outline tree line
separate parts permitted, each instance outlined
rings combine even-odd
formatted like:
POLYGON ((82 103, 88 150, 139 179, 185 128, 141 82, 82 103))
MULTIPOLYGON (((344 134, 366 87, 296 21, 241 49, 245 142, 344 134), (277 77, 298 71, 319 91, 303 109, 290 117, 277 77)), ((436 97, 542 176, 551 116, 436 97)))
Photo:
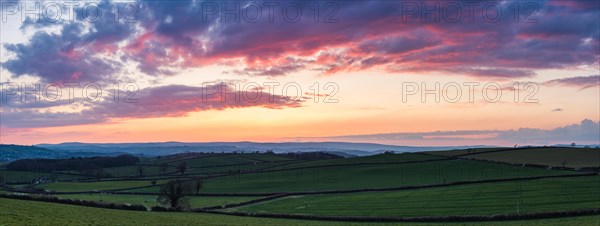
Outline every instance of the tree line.
POLYGON ((113 167, 134 165, 140 161, 140 158, 130 155, 120 155, 115 157, 100 157, 80 158, 82 157, 63 159, 23 159, 14 161, 6 165, 6 169, 18 171, 77 171, 82 172, 88 170, 94 170, 100 168, 104 168, 113 167))

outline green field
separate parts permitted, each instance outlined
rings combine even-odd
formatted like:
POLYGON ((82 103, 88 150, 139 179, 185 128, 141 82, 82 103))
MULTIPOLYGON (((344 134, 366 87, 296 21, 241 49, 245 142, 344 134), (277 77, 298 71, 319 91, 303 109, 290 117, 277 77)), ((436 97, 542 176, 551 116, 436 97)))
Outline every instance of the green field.
POLYGON ((272 156, 264 154, 240 154, 238 155, 223 155, 208 157, 204 157, 192 159, 182 160, 171 162, 170 161, 169 165, 175 166, 184 161, 190 166, 198 167, 217 166, 229 165, 238 164, 249 164, 257 162, 281 161, 290 160, 286 158, 276 156, 272 156))
POLYGON ((368 192, 344 194, 293 196, 238 208, 240 211, 337 216, 399 216, 406 217, 429 216, 480 215, 530 213, 549 211, 574 210, 600 207, 600 176, 595 176, 588 177, 543 179, 528 181, 477 184, 413 190, 386 192, 368 192))
MULTIPOLYGON (((112 203, 118 203, 141 204, 150 207, 160 205, 157 201, 156 203, 157 195, 141 195, 119 194, 69 194, 67 195, 56 195, 57 197, 69 199, 91 200, 96 201, 100 201, 112 203)), ((248 201, 260 198, 260 197, 237 196, 231 197, 209 196, 191 196, 189 199, 189 203, 191 208, 197 208, 213 206, 218 206, 226 204, 237 203, 248 201)))
MULTIPOLYGON (((162 174, 162 171, 161 171, 159 166, 153 166, 142 165, 138 166, 129 166, 117 167, 107 168, 103 170, 108 173, 109 173, 114 177, 135 176, 139 176, 138 167, 141 167, 143 176, 154 175, 158 175, 162 174)), ((175 171, 174 167, 169 167, 167 171, 167 173, 175 171)))
MULTIPOLYGON (((151 185, 150 181, 102 181, 100 182, 62 182, 48 183, 37 186, 37 187, 42 188, 48 190, 62 192, 70 192, 93 191, 109 190, 129 188, 134 187, 149 186, 151 185)), ((158 184, 167 182, 165 181, 157 181, 158 184)))
MULTIPOLYGON (((600 208, 600 176, 564 177, 504 182, 480 182, 484 180, 541 176, 558 176, 581 173, 577 171, 496 163, 466 159, 478 156, 487 160, 510 162, 515 159, 535 164, 531 159, 540 159, 550 164, 567 155, 572 165, 587 166, 594 161, 596 150, 576 149, 523 149, 486 153, 490 148, 473 150, 467 155, 458 158, 447 158, 465 151, 455 150, 425 154, 415 153, 393 154, 382 154, 360 157, 325 160, 294 160, 275 155, 251 153, 202 156, 198 157, 141 159, 143 164, 102 169, 115 177, 96 181, 89 179, 64 182, 45 182, 34 187, 57 192, 77 192, 81 194, 57 194, 61 198, 118 203, 142 204, 148 207, 159 205, 156 201, 158 195, 138 194, 105 194, 98 191, 121 190, 128 192, 159 192, 161 185, 175 179, 191 180, 191 186, 198 178, 204 182, 200 193, 232 193, 240 196, 188 196, 191 209, 250 201, 262 197, 244 195, 250 193, 310 192, 345 190, 379 189, 429 185, 450 185, 436 188, 413 188, 409 190, 356 192, 339 194, 322 194, 289 196, 244 206, 219 210, 268 213, 301 214, 324 216, 393 216, 414 217, 462 215, 466 216, 569 211, 590 208, 600 208), (183 175, 175 171, 175 167, 184 160, 189 167, 183 175), (165 174, 160 171, 159 162, 169 163, 169 171, 165 174), (452 185, 448 183, 470 181, 467 185, 452 185), (141 165, 144 172, 141 177, 137 170, 141 165), (151 186, 151 180, 156 180, 156 186, 151 186)), ((76 224, 147 224, 151 225, 194 224, 201 222, 223 225, 279 225, 283 224, 348 225, 342 222, 328 222, 257 218, 195 213, 132 212, 37 202, 18 201, 3 199, 1 204, 4 209, 6 204, 19 206, 35 203, 37 210, 32 210, 32 216, 40 215, 49 208, 77 213, 67 221, 56 219, 48 221, 57 224, 66 222, 76 224), (120 221, 113 221, 98 217, 98 213, 116 217, 120 221), (138 223, 131 223, 130 218, 145 218, 138 223)), ((11 189, 26 192, 37 192, 29 189, 31 180, 48 175, 57 175, 54 179, 85 179, 77 175, 12 171, 3 171, 3 177, 12 181, 22 180, 23 184, 13 185, 11 189)), ((485 225, 566 224, 585 224, 599 217, 580 217, 563 219, 507 222, 486 222, 485 225)), ((0 224, 43 224, 35 218, 20 215, 17 207, 14 215, 1 215, 0 224)), ((447 225, 433 223, 416 225, 447 225)))
MULTIPOLYGON (((115 210, 40 202, 4 199, 0 199, 0 225, 125 225, 250 225, 284 225, 288 226, 301 225, 337 225, 341 226, 366 225, 365 223, 295 220, 228 216, 212 214, 168 212, 146 212, 115 210)), ((518 221, 494 222, 450 223, 371 223, 367 225, 414 225, 418 226, 431 225, 477 225, 500 226, 522 226, 535 224, 552 226, 565 225, 598 225, 600 221, 600 216, 580 217, 518 221)))
POLYGON ((272 169, 285 169, 305 167, 315 167, 331 165, 361 164, 388 163, 410 162, 419 161, 435 160, 440 159, 444 159, 444 157, 440 157, 436 156, 419 154, 404 153, 402 154, 381 154, 369 156, 359 157, 340 159, 322 160, 314 161, 305 161, 296 163, 286 164, 284 166, 276 167, 272 169))
POLYGON ((479 153, 486 152, 501 150, 510 149, 509 147, 500 147, 496 148, 477 148, 461 149, 451 150, 431 151, 425 152, 425 153, 433 155, 444 156, 449 156, 447 157, 454 156, 463 155, 479 153))
POLYGON ((40 172, 22 171, 0 170, 0 176, 8 183, 31 183, 32 180, 43 178, 61 180, 65 180, 82 179, 87 178, 82 176, 76 175, 58 173, 50 172, 40 172))
POLYGON ((470 158, 495 161, 511 163, 546 165, 560 167, 564 166, 573 168, 590 167, 600 167, 600 149, 586 148, 534 148, 530 149, 519 149, 508 151, 497 152, 477 154, 469 155, 464 157, 470 158))
POLYGON ((444 161, 399 164, 386 164, 322 167, 235 175, 210 179, 206 180, 204 192, 265 192, 343 190, 355 189, 400 187, 405 186, 448 183, 458 181, 480 180, 519 177, 568 174, 574 172, 521 167, 465 160, 448 160, 444 161))

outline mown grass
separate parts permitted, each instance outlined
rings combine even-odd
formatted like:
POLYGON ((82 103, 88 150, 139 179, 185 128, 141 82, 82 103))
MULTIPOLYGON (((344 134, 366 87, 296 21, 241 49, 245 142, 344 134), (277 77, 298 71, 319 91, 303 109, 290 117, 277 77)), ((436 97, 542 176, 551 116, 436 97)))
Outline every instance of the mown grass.
POLYGON ((151 212, 147 212, 116 210, 41 202, 6 199, 0 199, 0 225, 250 225, 284 225, 288 226, 303 225, 337 225, 341 226, 366 225, 415 225, 419 226, 428 225, 487 225, 491 226, 544 225, 552 226, 565 225, 598 225, 600 221, 600 216, 590 216, 552 219, 517 221, 489 222, 454 223, 359 223, 297 220, 242 217, 195 213, 151 212))
MULTIPOLYGON (((161 204, 157 202, 157 195, 148 195, 102 194, 69 194, 67 195, 56 195, 57 197, 69 199, 75 199, 96 201, 100 201, 112 203, 119 203, 140 204, 144 205, 148 207, 156 206, 160 206, 161 204)), ((260 198, 261 197, 250 197, 246 196, 238 197, 204 196, 188 196, 190 207, 195 208, 207 207, 212 206, 220 206, 225 204, 238 203, 260 198)))
POLYGON ((476 154, 465 156, 469 158, 479 159, 503 162, 512 163, 545 165, 561 167, 562 166, 577 168, 582 167, 600 167, 600 149, 588 148, 534 148, 530 149, 517 149, 509 151, 486 153, 476 154))
POLYGON ((396 216, 409 217, 432 216, 477 215, 511 214, 574 210, 590 208, 600 208, 600 177, 596 176, 588 177, 566 178, 556 178, 517 182, 488 183, 403 191, 385 192, 369 192, 344 194, 294 196, 237 208, 242 211, 335 216, 396 216))

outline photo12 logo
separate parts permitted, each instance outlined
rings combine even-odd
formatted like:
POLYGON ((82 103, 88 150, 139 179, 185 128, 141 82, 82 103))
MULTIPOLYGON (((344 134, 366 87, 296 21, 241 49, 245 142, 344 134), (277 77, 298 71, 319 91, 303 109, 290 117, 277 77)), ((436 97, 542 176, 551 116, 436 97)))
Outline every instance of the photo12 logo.
POLYGON ((340 89, 337 83, 333 82, 328 82, 322 85, 316 82, 308 87, 303 87, 299 83, 293 82, 282 83, 276 82, 265 82, 261 84, 254 82, 243 83, 239 82, 232 82, 228 83, 222 82, 211 83, 207 82, 202 84, 202 89, 201 93, 202 101, 205 102, 217 100, 223 102, 243 102, 256 103, 262 101, 267 98, 269 103, 275 102, 279 100, 283 100, 289 102, 303 102, 312 99, 314 103, 340 103, 336 96, 340 89))
POLYGON ((139 21, 141 5, 135 1, 117 1, 113 2, 103 1, 32 1, 28 0, 20 1, 9 1, 0 1, 0 13, 3 23, 7 23, 10 19, 25 22, 30 18, 32 22, 39 23, 58 23, 79 21, 92 22, 106 22, 111 21, 118 22, 131 23, 139 21))
MULTIPOLYGON (((338 15, 341 6, 336 2, 328 1, 266 1, 262 2, 250 1, 200 1, 194 10, 197 17, 191 19, 203 23, 208 23, 216 21, 222 22, 249 23, 266 22, 270 23, 279 22, 296 23, 305 18, 309 19, 316 23, 336 23, 340 21, 338 15)), ((3 23, 7 23, 8 19, 15 19, 24 22, 29 18, 34 22, 54 23, 80 21, 93 22, 107 22, 111 21, 128 23, 140 21, 141 15, 149 12, 144 11, 144 3, 135 1, 42 1, 18 1, 10 0, 0 2, 0 11, 3 23)), ((178 4, 177 1, 163 1, 172 4, 178 4)), ((168 22, 173 17, 165 17, 168 22)))
POLYGON ((480 83, 482 82, 465 82, 461 84, 454 82, 449 82, 442 85, 439 81, 432 84, 411 82, 404 82, 401 84, 402 102, 405 103, 417 100, 423 103, 433 102, 438 104, 442 100, 447 103, 456 103, 467 100, 468 103, 475 103, 476 99, 482 100, 488 103, 498 103, 503 97, 503 95, 509 94, 514 103, 540 103, 536 96, 539 90, 539 84, 533 82, 519 83, 515 83, 511 86, 503 86, 494 82, 480 83))
MULTIPOLYGON (((352 1, 246 1, 234 0, 220 1, 210 0, 208 1, 198 1, 190 11, 196 16, 190 19, 200 23, 212 23, 216 21, 220 23, 297 23, 303 21, 310 21, 323 24, 338 23, 346 19, 360 17, 359 15, 345 13, 353 10, 352 1)), ((504 18, 515 23, 538 23, 541 3, 532 1, 468 1, 464 2, 446 1, 399 1, 394 6, 393 10, 399 23, 497 23, 504 18)), ((135 23, 140 21, 146 15, 152 15, 151 10, 145 1, 51 1, 29 0, 20 1, 12 0, 3 1, 0 4, 0 12, 3 24, 13 20, 27 21, 39 23, 57 23, 79 21, 94 22, 114 22, 135 23)), ((156 1, 152 0, 148 2, 162 2, 176 5, 179 1, 156 1)), ((173 22, 173 16, 166 16, 165 22, 173 22)), ((372 2, 385 2, 385 0, 372 2)))
POLYGON ((70 104, 80 100, 87 102, 99 102, 107 100, 111 100, 115 103, 138 103, 139 99, 136 99, 136 94, 139 90, 139 86, 135 83, 127 83, 123 84, 115 83, 108 85, 104 85, 92 82, 88 83, 64 82, 66 83, 34 83, 30 84, 24 83, 19 83, 7 82, 1 84, 0 94, 2 103, 14 102, 27 103, 36 103, 45 102, 54 103, 67 100, 70 104))

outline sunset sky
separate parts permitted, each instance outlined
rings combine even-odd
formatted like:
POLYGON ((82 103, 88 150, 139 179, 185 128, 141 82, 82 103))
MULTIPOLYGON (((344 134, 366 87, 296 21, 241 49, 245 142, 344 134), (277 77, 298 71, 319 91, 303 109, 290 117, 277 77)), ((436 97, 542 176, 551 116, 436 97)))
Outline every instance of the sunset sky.
POLYGON ((271 142, 296 141, 339 141, 383 143, 405 145, 532 145, 566 143, 600 144, 600 1, 478 1, 428 2, 414 1, 179 1, 148 1, 90 2, 73 7, 60 1, 40 2, 39 11, 35 13, 35 1, 2 1, 0 78, 2 99, 0 114, 1 143, 27 144, 73 142, 248 141, 271 142), (119 100, 115 102, 115 82, 119 87, 119 100), (88 88, 88 100, 83 96, 84 86, 88 88), (92 19, 90 14, 98 11, 103 13, 92 19), (80 83, 71 90, 65 84, 80 83), (35 92, 36 83, 41 84, 41 92, 35 92), (25 15, 21 11, 23 6, 30 7, 25 15), (69 92, 73 91, 73 101, 69 101, 69 92), (42 94, 40 101, 35 102, 35 96, 42 94), (476 84, 471 91, 466 84, 476 84), (498 86, 502 93, 496 100, 498 86), (67 14, 77 12, 71 20, 67 14), (98 98, 96 88, 102 88, 98 98), (227 88, 224 95, 218 89, 227 88), (62 95, 56 100, 58 89, 62 95), (242 90, 236 98, 235 90, 242 90))

